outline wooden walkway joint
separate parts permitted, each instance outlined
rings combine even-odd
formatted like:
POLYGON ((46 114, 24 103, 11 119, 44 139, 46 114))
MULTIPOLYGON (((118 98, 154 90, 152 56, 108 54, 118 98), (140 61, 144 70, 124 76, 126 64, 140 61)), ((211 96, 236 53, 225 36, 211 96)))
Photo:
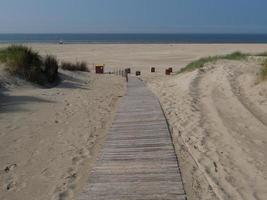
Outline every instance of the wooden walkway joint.
POLYGON ((186 198, 180 173, 177 160, 172 143, 166 120, 159 103, 156 97, 145 86, 140 80, 134 77, 129 77, 128 88, 127 94, 120 103, 116 117, 112 126, 108 133, 105 143, 95 166, 90 173, 90 177, 87 184, 78 200, 185 200, 186 198))

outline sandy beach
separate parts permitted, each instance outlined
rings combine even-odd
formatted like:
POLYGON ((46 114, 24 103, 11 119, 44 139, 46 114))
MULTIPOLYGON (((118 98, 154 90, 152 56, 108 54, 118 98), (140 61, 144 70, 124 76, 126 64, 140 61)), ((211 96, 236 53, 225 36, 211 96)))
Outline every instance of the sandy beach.
MULTIPOLYGON (((188 199, 193 200, 197 199, 208 200, 222 199, 241 200, 264 200, 267 195, 267 86, 266 82, 259 82, 258 75, 260 67, 260 63, 256 58, 252 58, 247 61, 231 61, 221 60, 216 63, 211 63, 200 70, 177 75, 165 76, 163 72, 168 66, 177 71, 190 62, 201 57, 225 54, 237 51, 255 53, 267 51, 267 44, 120 44, 74 44, 70 45, 46 44, 28 44, 34 49, 38 51, 43 55, 50 54, 56 55, 60 61, 86 61, 93 71, 94 64, 101 63, 106 64, 107 70, 131 67, 132 71, 141 70, 142 78, 159 99, 171 128, 173 140, 178 157, 188 199), (151 66, 156 67, 156 73, 150 73, 151 66)), ((8 79, 1 71, 0 102, 0 199, 6 200, 25 199, 29 200, 62 199, 74 199, 80 191, 88 178, 88 170, 94 161, 105 137, 106 131, 112 121, 119 100, 125 93, 125 82, 121 77, 110 75, 97 75, 93 73, 77 72, 61 72, 63 82, 56 87, 49 89, 39 88, 15 79, 8 79)))
POLYGON ((151 77, 147 78, 149 86, 159 97, 171 127, 174 142, 184 178, 188 199, 265 199, 267 193, 266 188, 267 184, 266 157, 267 108, 266 83, 258 83, 257 76, 260 66, 254 62, 224 61, 220 61, 215 64, 210 64, 202 70, 176 76, 160 81, 151 77))
POLYGON ((22 81, 14 80, 10 82, 10 79, 4 83, 5 89, 1 88, 0 103, 0 143, 0 183, 1 187, 0 192, 0 199, 5 200, 30 199, 34 200, 61 199, 75 199, 75 194, 78 194, 87 180, 90 167, 94 160, 105 137, 106 130, 112 121, 113 116, 119 99, 124 95, 125 89, 125 81, 120 78, 109 75, 98 76, 83 72, 78 72, 74 73, 61 71, 62 83, 55 88, 47 89, 43 89, 33 86, 22 81))
POLYGON ((182 67, 191 61, 201 57, 217 55, 231 53, 235 51, 249 52, 253 53, 258 52, 264 52, 267 48, 267 44, 69 44, 60 45, 56 44, 31 44, 30 46, 44 54, 52 54, 57 56, 61 60, 73 61, 78 60, 83 60, 87 62, 90 67, 97 63, 104 63, 109 67, 119 68, 130 67, 150 71, 150 66, 154 66, 159 69, 163 69, 167 66, 172 66, 178 69, 182 67))

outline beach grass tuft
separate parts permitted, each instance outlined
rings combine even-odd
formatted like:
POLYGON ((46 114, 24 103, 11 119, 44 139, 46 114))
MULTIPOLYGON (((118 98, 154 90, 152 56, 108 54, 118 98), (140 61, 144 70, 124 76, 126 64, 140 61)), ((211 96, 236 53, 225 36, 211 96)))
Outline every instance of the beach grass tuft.
POLYGON ((255 56, 263 57, 267 57, 267 51, 265 52, 255 54, 255 56))
POLYGON ((58 72, 56 66, 58 65, 56 60, 53 56, 48 56, 44 59, 40 56, 38 52, 35 51, 28 47, 21 45, 13 45, 6 48, 0 50, 0 62, 4 63, 7 70, 10 74, 19 76, 31 82, 36 83, 42 85, 46 84, 47 82, 51 82, 55 81, 58 72))
POLYGON ((58 71, 59 65, 57 60, 55 56, 51 55, 47 55, 44 59, 44 72, 49 82, 54 82, 58 77, 58 71))
POLYGON ((36 52, 35 52, 31 49, 27 47, 19 45, 13 45, 1 50, 0 51, 0 61, 6 63, 8 66, 8 70, 13 73, 20 72, 24 70, 27 70, 27 68, 32 68, 30 67, 36 66, 36 67, 40 66, 42 62, 41 59, 40 55, 36 52))
POLYGON ((219 56, 219 59, 223 59, 234 60, 243 60, 247 58, 249 56, 251 56, 251 54, 239 52, 240 51, 235 51, 237 52, 233 52, 233 53, 221 56, 219 56))
POLYGON ((204 67, 205 64, 215 62, 222 59, 233 60, 242 60, 247 58, 251 54, 246 54, 238 51, 230 54, 219 56, 213 56, 201 58, 188 64, 187 66, 181 69, 178 73, 188 72, 193 71, 196 69, 198 69, 204 67))
POLYGON ((187 66, 181 69, 178 73, 193 71, 196 69, 204 67, 205 64, 207 63, 214 62, 218 60, 218 57, 216 56, 212 57, 207 57, 201 58, 188 64, 187 66))
POLYGON ((89 70, 87 66, 87 63, 85 62, 78 62, 74 63, 68 62, 63 62, 61 63, 61 67, 63 70, 76 71, 80 71, 89 72, 89 70))
POLYGON ((261 71, 260 69, 260 74, 261 80, 267 80, 267 59, 263 61, 265 62, 262 63, 261 71))

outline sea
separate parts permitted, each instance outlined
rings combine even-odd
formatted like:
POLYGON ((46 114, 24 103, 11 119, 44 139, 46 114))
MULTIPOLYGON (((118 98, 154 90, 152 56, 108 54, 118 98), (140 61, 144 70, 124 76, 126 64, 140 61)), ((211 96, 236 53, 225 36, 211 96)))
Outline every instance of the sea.
POLYGON ((52 43, 75 44, 184 44, 197 43, 202 44, 206 43, 210 44, 231 43, 267 43, 267 34, 0 34, 0 43, 4 44, 9 43, 7 44, 32 43, 52 43))

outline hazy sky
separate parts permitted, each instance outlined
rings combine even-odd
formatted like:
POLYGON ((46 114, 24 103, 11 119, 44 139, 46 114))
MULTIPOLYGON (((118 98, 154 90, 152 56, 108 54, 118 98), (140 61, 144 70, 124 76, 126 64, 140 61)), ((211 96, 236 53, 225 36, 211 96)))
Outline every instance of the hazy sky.
POLYGON ((0 0, 0 33, 107 33, 111 32, 126 33, 219 33, 267 33, 267 0, 0 0))

